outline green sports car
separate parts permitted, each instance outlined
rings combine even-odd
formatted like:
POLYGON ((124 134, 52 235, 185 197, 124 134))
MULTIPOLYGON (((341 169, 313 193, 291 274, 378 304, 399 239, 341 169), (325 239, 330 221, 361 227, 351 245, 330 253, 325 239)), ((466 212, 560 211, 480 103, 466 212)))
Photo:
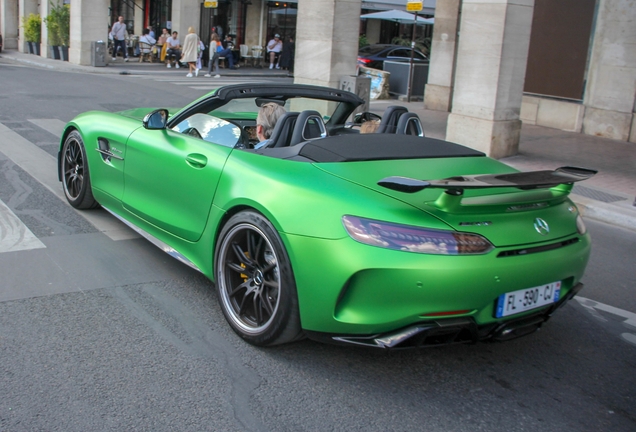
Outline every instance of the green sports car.
POLYGON ((386 348, 403 348, 493 340, 502 341, 534 332, 561 306, 578 293, 590 252, 590 239, 578 210, 568 197, 574 182, 591 177, 595 171, 572 167, 523 173, 465 146, 425 137, 418 116, 398 106, 387 109, 376 133, 362 134, 357 127, 361 120, 378 117, 370 113, 352 114, 365 102, 356 95, 336 89, 303 85, 240 84, 222 87, 170 115, 167 109, 138 109, 115 113, 87 111, 66 125, 59 149, 59 177, 70 205, 81 210, 101 206, 171 255, 214 280, 221 308, 232 329, 250 344, 266 346, 291 342, 305 337, 328 342, 386 348), (257 110, 265 103, 278 103, 286 109, 265 146, 255 136, 257 110))

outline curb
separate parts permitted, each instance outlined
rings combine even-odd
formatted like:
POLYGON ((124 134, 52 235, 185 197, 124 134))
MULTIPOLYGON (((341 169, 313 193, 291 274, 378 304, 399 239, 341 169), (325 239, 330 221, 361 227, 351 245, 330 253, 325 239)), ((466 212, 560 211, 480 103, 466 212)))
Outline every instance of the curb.
POLYGON ((599 203, 598 201, 575 194, 570 194, 569 197, 576 205, 580 213, 583 217, 610 224, 621 228, 636 232, 636 218, 633 210, 616 205, 605 203, 599 203))
MULTIPOLYGON (((108 63, 103 67, 71 64, 60 60, 53 60, 31 55, 14 55, 2 53, 0 57, 15 62, 52 70, 61 70, 73 72, 100 74, 143 75, 161 73, 171 73, 166 70, 153 69, 148 70, 155 65, 159 67, 160 63, 152 64, 145 63, 140 64, 136 67, 129 67, 137 62, 117 63, 108 63), (33 57, 34 61, 27 57, 33 57)), ((244 77, 267 78, 288 78, 291 76, 286 72, 264 72, 260 69, 253 68, 253 73, 248 69, 247 73, 240 70, 244 68, 239 68, 239 70, 229 70, 223 73, 223 77, 244 77)))

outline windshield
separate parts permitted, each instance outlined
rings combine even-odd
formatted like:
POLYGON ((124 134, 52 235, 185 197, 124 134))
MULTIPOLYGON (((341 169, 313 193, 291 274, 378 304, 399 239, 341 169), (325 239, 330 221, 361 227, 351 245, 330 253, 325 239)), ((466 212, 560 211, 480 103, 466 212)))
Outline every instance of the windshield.
POLYGON ((328 122, 331 117, 340 104, 340 102, 335 102, 318 99, 301 97, 284 99, 280 98, 243 98, 230 100, 224 105, 210 112, 210 115, 228 120, 237 120, 246 119, 255 120, 260 106, 265 103, 274 102, 283 106, 287 112, 298 112, 306 110, 314 110, 319 112, 325 122, 328 122))
POLYGON ((237 126, 224 120, 204 114, 195 114, 182 121, 171 129, 177 132, 195 137, 213 143, 228 147, 235 147, 241 138, 241 129, 237 126))

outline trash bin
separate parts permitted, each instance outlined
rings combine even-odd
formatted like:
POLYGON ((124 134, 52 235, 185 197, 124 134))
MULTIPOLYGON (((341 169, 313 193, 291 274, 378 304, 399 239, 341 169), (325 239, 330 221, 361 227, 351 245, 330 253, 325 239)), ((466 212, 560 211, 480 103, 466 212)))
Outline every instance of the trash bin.
MULTIPOLYGON (((389 90, 390 94, 405 95, 408 93, 408 83, 410 67, 410 62, 384 61, 384 70, 390 72, 389 85, 389 90)), ((427 82, 429 67, 429 63, 414 63, 413 79, 412 84, 411 95, 417 97, 422 98, 424 94, 424 89, 427 82)))
POLYGON ((91 43, 91 65, 94 67, 103 67, 107 66, 107 44, 103 41, 95 41, 91 43))

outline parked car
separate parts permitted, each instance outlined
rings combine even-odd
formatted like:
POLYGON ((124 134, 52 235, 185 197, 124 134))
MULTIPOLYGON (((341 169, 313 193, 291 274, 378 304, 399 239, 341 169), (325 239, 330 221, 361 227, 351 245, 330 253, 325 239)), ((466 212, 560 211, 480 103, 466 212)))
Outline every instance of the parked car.
POLYGON ((394 61, 410 61, 411 57, 411 52, 414 51, 413 57, 414 62, 423 63, 429 61, 428 57, 424 54, 417 50, 413 50, 409 47, 397 45, 385 44, 374 44, 363 47, 359 50, 358 57, 358 64, 364 66, 377 69, 383 69, 383 64, 385 60, 394 61))
MULTIPOLYGON (((416 114, 396 105, 387 108, 377 133, 362 134, 345 126, 348 118, 365 100, 347 91, 317 86, 246 83, 220 87, 170 115, 167 109, 139 108, 116 113, 93 111, 78 115, 63 129, 58 156, 59 176, 68 203, 79 210, 101 206, 175 258, 213 280, 222 312, 233 330, 247 342, 260 346, 278 345, 308 337, 316 340, 383 348, 398 348, 509 339, 534 332, 583 287, 581 281, 592 246, 580 213, 568 197, 574 182, 589 178, 595 171, 567 167, 552 171, 520 172, 471 148, 421 135, 420 127, 410 128, 409 123, 420 123, 416 114), (254 148, 257 111, 264 103, 280 103, 287 111, 278 121, 266 146, 254 148)), ((375 117, 359 115, 360 121, 375 117)))

